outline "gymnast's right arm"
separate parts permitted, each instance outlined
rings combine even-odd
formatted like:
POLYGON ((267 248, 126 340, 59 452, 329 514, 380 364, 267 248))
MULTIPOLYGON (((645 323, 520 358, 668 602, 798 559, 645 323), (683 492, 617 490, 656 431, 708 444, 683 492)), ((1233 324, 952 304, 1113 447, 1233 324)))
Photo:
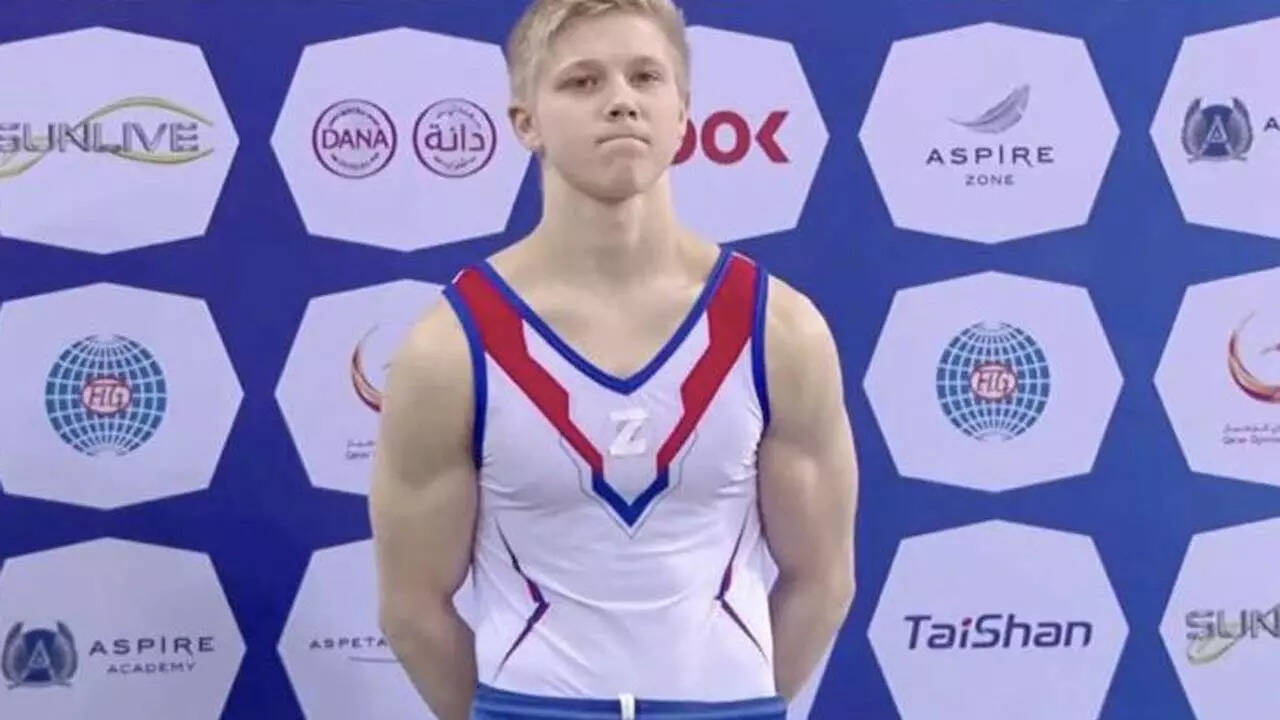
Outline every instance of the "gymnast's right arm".
POLYGON ((456 611, 451 597, 465 579, 471 558, 477 503, 476 471, 471 450, 474 409, 471 363, 466 337, 450 305, 442 301, 413 329, 393 360, 385 390, 373 480, 369 499, 379 582, 379 623, 391 646, 419 693, 440 720, 465 720, 469 713, 477 678, 472 632, 456 611))

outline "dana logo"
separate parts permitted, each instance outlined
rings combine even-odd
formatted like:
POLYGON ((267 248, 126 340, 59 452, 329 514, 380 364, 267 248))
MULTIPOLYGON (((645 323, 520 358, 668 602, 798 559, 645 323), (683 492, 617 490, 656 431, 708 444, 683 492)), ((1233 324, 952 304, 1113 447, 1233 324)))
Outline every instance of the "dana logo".
MULTIPOLYGON (((1016 183, 1015 170, 1032 168, 1054 163, 1055 147, 1049 144, 997 144, 954 145, 944 149, 935 146, 929 150, 925 163, 929 167, 965 167, 964 184, 970 187, 1011 186, 1016 183)), ((1021 84, 1000 101, 979 115, 969 120, 950 119, 953 123, 981 135, 998 135, 1006 132, 1023 120, 1030 100, 1030 84, 1021 84)))
POLYGON ((4 642, 2 669, 9 690, 22 687, 33 687, 68 686, 77 669, 78 661, 74 638, 66 624, 58 622, 55 630, 40 628, 24 631, 23 622, 13 624, 4 642))
POLYGON ((1026 331, 1006 323, 977 323, 962 331, 948 343, 938 362, 936 390, 941 409, 951 424, 970 437, 980 440, 1009 440, 1027 431, 1042 415, 1048 402, 1050 387, 1050 369, 1044 351, 1026 331))
MULTIPOLYGON (((354 179, 371 177, 386 168, 396 154, 398 136, 391 116, 379 104, 363 99, 348 99, 334 103, 323 110, 312 128, 312 142, 316 157, 326 169, 339 176, 354 179)), ((433 103, 420 113, 413 125, 413 146, 419 162, 434 174, 448 178, 462 178, 475 174, 488 165, 496 150, 497 130, 488 112, 478 104, 466 99, 450 98, 433 103)))
POLYGON ((336 102, 325 109, 317 119, 312 131, 315 154, 321 165, 338 176, 356 179, 372 176, 385 168, 395 154, 397 142, 395 127, 386 111, 374 103, 364 100, 350 99, 336 102))
POLYGON ((990 613, 966 618, 957 623, 935 621, 932 615, 908 615, 903 618, 909 627, 908 649, 913 650, 923 647, 934 650, 965 649, 982 649, 1088 647, 1093 639, 1093 623, 1081 620, 1061 622, 1043 621, 1032 623, 1019 621, 1014 613, 990 613))
POLYGON ((785 164, 791 162, 776 137, 788 115, 787 110, 774 110, 767 115, 757 128, 753 129, 751 123, 742 115, 734 111, 722 110, 710 114, 702 124, 700 130, 690 119, 680 147, 672 163, 679 165, 689 160, 699 148, 706 159, 718 165, 733 165, 739 163, 756 147, 770 163, 785 164))
POLYGON ((1280 604, 1267 610, 1243 609, 1235 611, 1203 609, 1190 611, 1186 614, 1187 638, 1189 642, 1187 649, 1187 659, 1194 665, 1208 664, 1222 657, 1242 640, 1263 638, 1280 639, 1280 604))
POLYGON ((81 453, 92 456, 105 454, 126 455, 141 447, 157 432, 167 412, 168 394, 165 374, 153 354, 138 342, 119 335, 92 336, 81 339, 63 350, 48 373, 45 386, 45 412, 54 430, 64 442, 81 453))
POLYGON ((75 152, 108 154, 126 160, 159 165, 174 165, 198 160, 214 152, 214 148, 201 146, 200 128, 212 126, 212 122, 199 113, 162 98, 150 97, 130 97, 109 104, 89 113, 86 119, 43 123, 21 122, 0 122, 0 180, 20 176, 51 154, 75 152), (171 116, 170 120, 146 119, 124 120, 117 116, 142 118, 148 115, 171 116))

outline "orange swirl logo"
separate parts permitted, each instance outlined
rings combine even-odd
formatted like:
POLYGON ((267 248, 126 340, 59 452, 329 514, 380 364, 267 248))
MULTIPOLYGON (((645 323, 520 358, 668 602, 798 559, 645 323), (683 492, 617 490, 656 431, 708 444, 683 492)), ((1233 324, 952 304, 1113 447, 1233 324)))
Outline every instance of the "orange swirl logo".
MULTIPOLYGON (((1247 316, 1231 334, 1228 345, 1228 368, 1232 379, 1241 390, 1251 397, 1263 402, 1280 403, 1280 385, 1266 382, 1246 366, 1241 350, 1240 335, 1244 328, 1256 314, 1256 312, 1247 316)), ((1258 354, 1263 355, 1280 350, 1280 341, 1262 348, 1258 354)))

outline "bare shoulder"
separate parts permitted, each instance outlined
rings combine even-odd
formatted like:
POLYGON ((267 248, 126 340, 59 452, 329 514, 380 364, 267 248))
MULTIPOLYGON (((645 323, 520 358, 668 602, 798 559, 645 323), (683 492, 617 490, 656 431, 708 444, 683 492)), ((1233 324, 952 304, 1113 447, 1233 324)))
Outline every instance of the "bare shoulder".
POLYGON ((412 328, 392 359, 384 395, 378 452, 392 467, 427 468, 469 457, 475 409, 471 350, 460 320, 449 302, 442 297, 412 328))
POLYGON ((828 392, 839 391, 840 371, 837 349, 827 321, 815 304, 808 296, 776 277, 770 275, 765 316, 765 340, 768 377, 771 386, 784 385, 790 394, 802 390, 828 392))

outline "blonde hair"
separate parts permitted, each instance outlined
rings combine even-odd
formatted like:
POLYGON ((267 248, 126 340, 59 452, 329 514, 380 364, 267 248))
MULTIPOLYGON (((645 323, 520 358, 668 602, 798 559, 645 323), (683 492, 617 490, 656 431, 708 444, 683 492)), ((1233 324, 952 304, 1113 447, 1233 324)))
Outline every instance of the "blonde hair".
POLYGON ((519 101, 528 99, 528 93, 545 55, 556 36, 573 20, 613 12, 629 12, 645 16, 654 21, 675 49, 678 61, 677 82, 682 95, 688 94, 690 53, 686 35, 684 16, 671 0, 533 0, 513 29, 508 39, 506 51, 513 99, 519 101))

